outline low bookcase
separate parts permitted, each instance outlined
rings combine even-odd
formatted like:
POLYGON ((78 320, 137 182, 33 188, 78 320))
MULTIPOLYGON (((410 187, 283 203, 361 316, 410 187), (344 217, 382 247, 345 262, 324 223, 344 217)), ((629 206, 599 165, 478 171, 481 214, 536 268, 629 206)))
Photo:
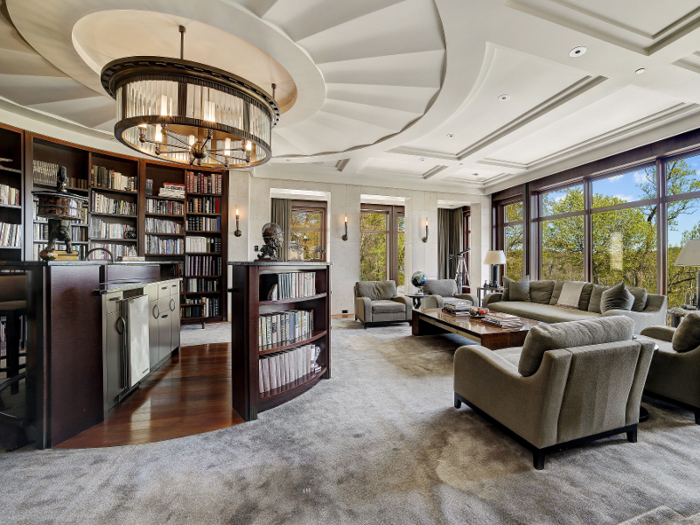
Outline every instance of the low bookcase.
MULTIPOLYGON (((279 262, 256 261, 252 262, 229 262, 232 323, 232 391, 233 407, 245 421, 255 420, 258 413, 278 406, 302 394, 321 380, 331 378, 330 300, 330 263, 317 262, 279 262), (264 340, 259 319, 274 314, 285 314, 291 311, 309 311, 313 326, 306 327, 302 336, 293 338, 296 334, 288 325, 277 327, 279 334, 272 343, 269 339, 264 340), (292 369, 281 383, 261 386, 261 359, 269 359, 276 356, 282 356, 279 360, 285 366, 292 369), (299 350, 310 345, 319 348, 318 357, 315 361, 316 368, 311 367, 306 359, 307 352, 299 350), (269 292, 273 284, 278 285, 278 293, 274 296, 269 292), (313 274, 311 278, 296 275, 300 273, 313 274), (276 278, 280 274, 292 274, 292 277, 276 278)), ((278 319, 288 319, 292 316, 279 315, 278 319)), ((265 372, 269 373, 269 367, 265 367, 265 372)))

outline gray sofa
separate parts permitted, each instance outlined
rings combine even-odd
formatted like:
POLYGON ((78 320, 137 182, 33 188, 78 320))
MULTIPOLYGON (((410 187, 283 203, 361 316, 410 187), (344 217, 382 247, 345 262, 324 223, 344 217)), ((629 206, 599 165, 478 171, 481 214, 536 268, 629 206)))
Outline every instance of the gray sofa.
POLYGON ((646 293, 644 289, 632 287, 628 289, 637 297, 646 296, 646 300, 642 303, 634 303, 638 311, 632 310, 611 310, 601 313, 600 296, 608 287, 586 283, 583 288, 579 302, 578 309, 568 309, 556 306, 563 286, 566 281, 530 281, 530 301, 516 301, 504 299, 508 292, 508 288, 502 293, 489 294, 485 297, 483 306, 495 311, 516 315, 549 323, 554 323, 581 320, 620 315, 631 318, 635 323, 635 334, 639 334, 645 327, 665 324, 667 309, 667 296, 646 293))
POLYGON ((365 329, 372 324, 395 322, 412 322, 412 302, 410 298, 398 295, 395 281, 366 281, 355 283, 355 318, 363 323, 365 329))
POLYGON ((454 298, 471 301, 472 305, 476 304, 474 297, 468 293, 457 293, 457 283, 452 279, 428 279, 427 284, 423 287, 423 291, 427 296, 421 300, 421 304, 423 309, 434 308, 442 308, 444 305, 444 298, 454 298))
POLYGON ((659 397, 677 403, 694 411, 695 422, 700 425, 700 341, 700 314, 690 314, 685 317, 678 328, 662 326, 647 327, 642 331, 641 335, 651 339, 658 345, 659 349, 653 358, 648 378, 645 387, 645 392, 655 397, 659 397))
POLYGON ((584 442, 625 432, 629 441, 636 442, 640 402, 654 348, 653 341, 633 339, 634 322, 626 317, 620 316, 540 326, 531 329, 522 348, 512 348, 493 351, 478 345, 463 346, 456 351, 454 361, 454 381, 455 409, 465 403, 481 414, 505 426, 532 452, 535 469, 543 469, 547 454, 584 442))

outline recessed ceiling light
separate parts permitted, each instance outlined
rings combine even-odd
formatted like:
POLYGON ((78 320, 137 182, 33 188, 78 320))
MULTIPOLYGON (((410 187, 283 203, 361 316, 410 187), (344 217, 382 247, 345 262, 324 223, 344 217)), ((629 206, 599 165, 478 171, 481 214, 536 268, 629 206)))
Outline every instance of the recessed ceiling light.
POLYGON ((645 68, 640 68, 635 71, 635 73, 638 75, 640 75, 646 72, 645 68))
POLYGON ((463 166, 463 163, 459 163, 460 166, 463 166))
POLYGON ((479 173, 473 173, 472 175, 476 177, 480 176, 479 175, 479 173))
POLYGON ((586 53, 587 49, 585 46, 578 46, 574 48, 569 53, 570 57, 577 57, 581 56, 586 53))
POLYGON ((419 161, 423 162, 427 159, 424 158, 419 158, 419 161))
POLYGON ((286 159, 286 162, 290 162, 290 159, 286 159))
POLYGON ((506 94, 503 94, 498 97, 499 102, 500 101, 506 101, 510 99, 510 95, 506 94))
POLYGON ((452 133, 448 133, 446 136, 449 138, 453 138, 455 135, 452 133))

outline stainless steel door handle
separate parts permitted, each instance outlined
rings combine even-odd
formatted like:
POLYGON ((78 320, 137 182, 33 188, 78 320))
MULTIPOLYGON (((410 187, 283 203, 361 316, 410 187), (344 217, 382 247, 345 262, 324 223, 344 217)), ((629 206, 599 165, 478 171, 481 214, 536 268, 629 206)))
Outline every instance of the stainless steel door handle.
POLYGON ((125 326, 125 321, 124 317, 120 316, 117 320, 117 324, 116 327, 117 331, 121 336, 124 332, 125 326), (121 320, 121 330, 119 324, 119 323, 121 320))
POLYGON ((155 305, 154 305, 152 313, 153 313, 154 318, 158 319, 160 316, 160 312, 157 304, 155 305))
POLYGON ((171 299, 170 304, 170 310, 171 312, 175 310, 176 305, 174 299, 171 299))

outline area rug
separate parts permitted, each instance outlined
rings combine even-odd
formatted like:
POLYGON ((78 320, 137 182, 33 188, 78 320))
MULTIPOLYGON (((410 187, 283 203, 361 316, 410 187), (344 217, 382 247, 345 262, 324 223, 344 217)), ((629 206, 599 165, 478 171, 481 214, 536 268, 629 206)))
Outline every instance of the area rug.
POLYGON ((231 323, 221 322, 219 323, 212 323, 206 324, 203 330, 200 324, 188 325, 182 326, 180 335, 182 347, 204 344, 223 343, 231 343, 231 323))
POLYGON ((689 413, 666 405, 646 404, 652 418, 640 426, 639 443, 630 444, 621 436, 551 456, 544 471, 533 470, 529 452, 467 408, 453 409, 451 375, 454 350, 466 341, 455 336, 412 337, 406 325, 363 329, 357 322, 342 320, 333 322, 332 376, 295 400, 259 415, 259 420, 218 431, 165 442, 107 449, 28 451, 0 455, 0 523, 150 524, 155 523, 302 524, 617 524, 638 517, 634 523, 673 523, 700 512, 700 427, 694 424, 689 413))

